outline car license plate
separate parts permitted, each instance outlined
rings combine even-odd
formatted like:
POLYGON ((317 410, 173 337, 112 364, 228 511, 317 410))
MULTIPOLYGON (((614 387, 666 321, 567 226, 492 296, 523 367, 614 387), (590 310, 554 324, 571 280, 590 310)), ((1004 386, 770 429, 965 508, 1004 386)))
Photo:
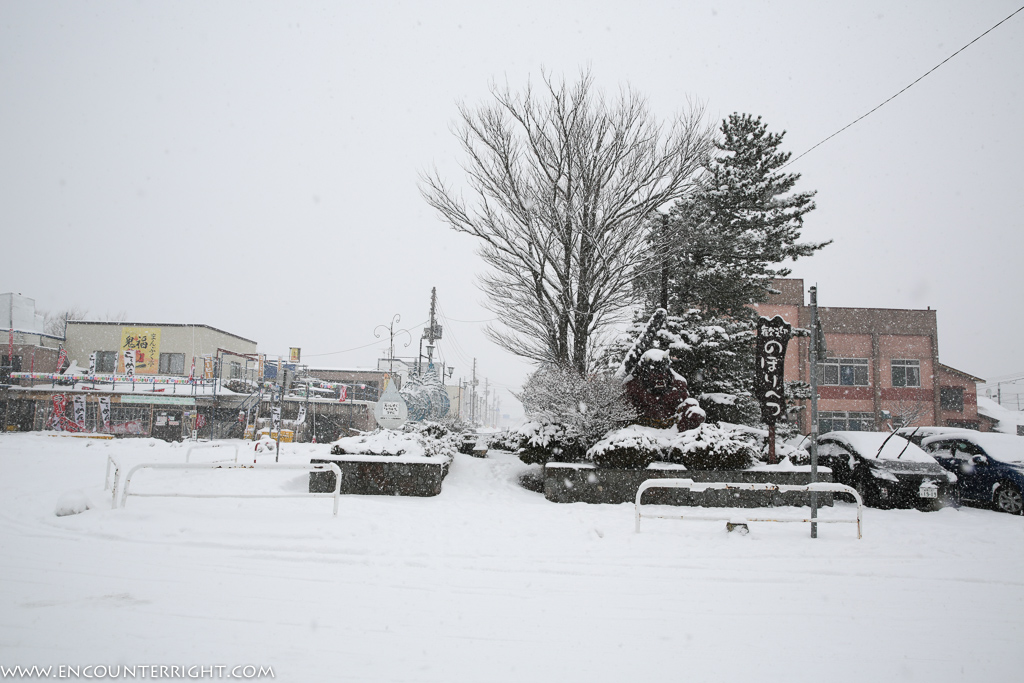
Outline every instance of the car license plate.
POLYGON ((919 489, 919 497, 924 498, 938 498, 938 491, 936 487, 932 486, 921 486, 919 489))

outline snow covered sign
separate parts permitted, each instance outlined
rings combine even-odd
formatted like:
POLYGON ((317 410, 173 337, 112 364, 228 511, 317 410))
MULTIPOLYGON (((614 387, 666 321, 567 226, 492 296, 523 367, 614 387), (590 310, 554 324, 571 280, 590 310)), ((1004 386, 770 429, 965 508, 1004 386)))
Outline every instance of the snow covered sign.
POLYGON ((395 382, 389 381, 386 388, 374 408, 374 417, 380 426, 387 429, 396 429, 406 422, 408 418, 408 406, 404 398, 395 388, 395 382))
POLYGON ((765 423, 773 426, 778 418, 785 413, 784 363, 787 347, 792 331, 792 326, 777 315, 770 320, 763 316, 759 317, 756 340, 756 362, 754 390, 761 407, 761 415, 765 423))

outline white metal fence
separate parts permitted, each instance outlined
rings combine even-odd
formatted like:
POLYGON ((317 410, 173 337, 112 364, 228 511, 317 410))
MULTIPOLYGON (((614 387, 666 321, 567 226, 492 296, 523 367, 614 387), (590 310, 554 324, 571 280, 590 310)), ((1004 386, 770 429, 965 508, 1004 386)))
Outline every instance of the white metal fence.
POLYGON ((841 484, 821 482, 804 485, 789 485, 768 483, 696 482, 690 479, 665 478, 645 480, 639 487, 635 499, 635 531, 639 534, 641 517, 654 518, 738 522, 792 522, 815 523, 855 523, 857 527, 857 537, 862 539, 862 514, 863 502, 859 494, 851 487, 841 484), (844 493, 852 495, 857 505, 856 519, 839 518, 779 517, 754 517, 734 514, 722 515, 679 513, 643 514, 641 500, 643 493, 654 488, 680 488, 700 492, 710 489, 724 490, 775 491, 782 493, 791 492, 821 492, 844 493))
POLYGON ((129 470, 125 478, 120 507, 125 508, 128 496, 145 497, 217 498, 291 498, 334 497, 333 514, 337 515, 340 500, 341 470, 335 463, 269 463, 261 464, 183 463, 145 463, 136 465, 129 470), (130 488, 133 475, 141 469, 168 470, 210 470, 214 469, 239 471, 244 470, 301 470, 311 472, 333 471, 335 475, 335 486, 332 493, 267 493, 245 494, 221 493, 131 493, 130 488))
POLYGON ((234 458, 233 462, 237 463, 239 455, 239 448, 237 444, 224 444, 210 443, 208 444, 190 445, 186 452, 185 462, 189 464, 191 453, 195 450, 205 450, 227 448, 234 448, 234 458))

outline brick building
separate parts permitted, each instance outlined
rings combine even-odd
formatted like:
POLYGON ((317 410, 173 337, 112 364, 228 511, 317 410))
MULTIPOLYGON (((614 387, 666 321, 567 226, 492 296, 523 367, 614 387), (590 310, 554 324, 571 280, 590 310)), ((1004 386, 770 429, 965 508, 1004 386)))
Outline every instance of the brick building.
POLYGON ((44 332, 44 315, 37 311, 34 299, 13 293, 2 293, 0 297, 0 325, 2 325, 2 352, 0 352, 0 384, 6 383, 7 372, 35 371, 40 372, 55 372, 61 338, 44 332))
MULTIPOLYGON (((984 380, 939 363, 936 310, 819 307, 819 314, 828 350, 828 359, 818 366, 819 403, 819 430, 882 430, 890 420, 896 426, 927 425, 951 426, 983 429, 984 425, 977 412, 976 383, 984 380)), ((775 280, 774 286, 780 292, 754 308, 765 317, 780 316, 795 327, 811 329, 811 311, 804 301, 804 285, 801 279, 775 280)), ((786 380, 808 382, 810 378, 808 355, 810 339, 801 336, 791 342, 786 355, 786 380)), ((803 411, 801 431, 810 432, 809 411, 803 411)))

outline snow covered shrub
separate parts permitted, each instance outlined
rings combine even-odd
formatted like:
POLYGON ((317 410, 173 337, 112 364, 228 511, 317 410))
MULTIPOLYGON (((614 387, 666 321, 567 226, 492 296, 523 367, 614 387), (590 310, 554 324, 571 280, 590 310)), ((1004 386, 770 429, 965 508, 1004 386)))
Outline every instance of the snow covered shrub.
POLYGON ((439 439, 443 439, 449 435, 452 431, 445 425, 437 422, 429 421, 421 422, 407 422, 402 427, 403 431, 410 433, 417 433, 430 438, 439 439))
POLYGON ((492 435, 488 441, 487 445, 489 449, 495 449, 514 453, 518 451, 522 444, 522 438, 518 432, 512 431, 506 429, 496 434, 492 435))
POLYGON ((679 437, 675 439, 668 454, 668 461, 684 464, 688 469, 703 470, 727 470, 744 469, 752 465, 755 460, 755 448, 737 432, 723 429, 712 424, 705 423, 695 429, 680 433, 679 437))
POLYGON ((580 462, 586 453, 586 446, 580 441, 580 436, 562 424, 533 421, 525 424, 517 430, 520 440, 519 458, 526 464, 544 464, 550 461, 563 462, 580 462))
POLYGON ((670 435, 674 435, 676 430, 668 430, 632 425, 627 427, 610 432, 587 451, 586 458, 600 468, 629 469, 644 469, 652 462, 664 459, 665 454, 671 447, 670 435))
POLYGON ((622 381, 608 373, 598 373, 582 376, 570 368, 548 365, 537 370, 529 377, 517 397, 523 404, 526 414, 533 421, 520 428, 522 452, 520 458, 530 464, 551 461, 575 462, 582 458, 588 447, 600 440, 609 430, 619 427, 635 418, 635 412, 624 398, 622 381))

